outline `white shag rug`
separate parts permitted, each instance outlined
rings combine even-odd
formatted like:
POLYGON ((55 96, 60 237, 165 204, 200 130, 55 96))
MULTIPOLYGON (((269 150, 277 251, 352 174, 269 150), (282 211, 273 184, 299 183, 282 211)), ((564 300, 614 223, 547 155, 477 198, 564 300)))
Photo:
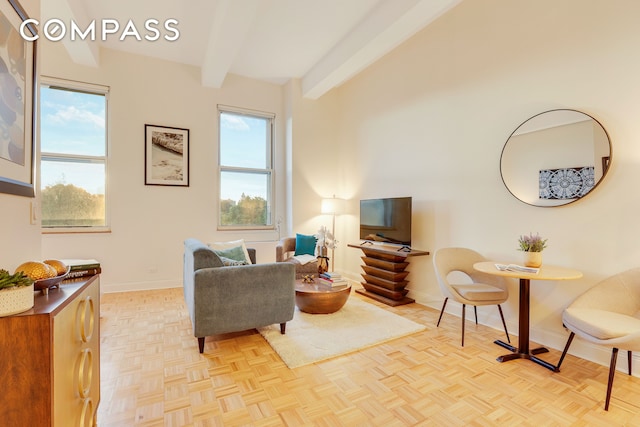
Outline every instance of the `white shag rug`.
POLYGON ((423 330, 425 326, 417 323, 355 298, 350 297, 344 307, 336 313, 328 314, 310 314, 301 312, 296 306, 293 319, 286 324, 286 335, 281 335, 279 325, 272 325, 258 329, 259 332, 279 355, 290 369, 310 364, 358 350, 423 330))

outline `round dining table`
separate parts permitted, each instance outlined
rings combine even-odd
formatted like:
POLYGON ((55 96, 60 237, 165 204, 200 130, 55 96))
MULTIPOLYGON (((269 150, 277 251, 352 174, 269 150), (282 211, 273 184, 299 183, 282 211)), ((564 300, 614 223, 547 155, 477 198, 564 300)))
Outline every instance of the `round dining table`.
POLYGON ((557 366, 535 356, 537 354, 548 352, 545 347, 536 348, 530 350, 529 345, 530 313, 530 280, 558 281, 579 279, 583 276, 580 271, 573 269, 549 265, 543 265, 539 268, 532 270, 535 272, 520 271, 519 266, 509 268, 509 264, 499 263, 492 261, 474 263, 474 270, 493 275, 519 279, 519 315, 518 348, 499 340, 494 342, 512 352, 508 354, 500 356, 496 359, 501 362, 517 359, 527 359, 555 372, 559 371, 557 366))

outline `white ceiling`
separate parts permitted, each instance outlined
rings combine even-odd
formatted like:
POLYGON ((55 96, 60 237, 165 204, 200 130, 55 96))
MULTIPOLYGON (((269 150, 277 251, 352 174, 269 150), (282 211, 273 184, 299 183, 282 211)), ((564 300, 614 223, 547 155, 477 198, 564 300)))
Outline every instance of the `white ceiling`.
POLYGON ((59 19, 69 27, 72 21, 84 30, 95 19, 98 41, 79 40, 70 41, 68 36, 62 41, 74 62, 99 67, 99 46, 168 60, 200 67, 202 84, 208 87, 222 87, 225 76, 229 73, 281 84, 293 78, 302 79, 303 96, 315 99, 352 77, 463 0, 97 0, 41 0, 41 30, 47 21, 53 18, 59 19), (101 23, 106 19, 114 19, 120 26, 120 31, 107 36, 106 41, 99 40, 101 23), (177 19, 180 36, 175 42, 166 41, 161 36, 172 35, 161 26, 167 19, 177 19), (150 18, 158 19, 161 38, 156 41, 146 41, 143 36, 153 34, 146 30, 144 24, 150 18), (139 41, 132 35, 119 40, 130 19, 143 39, 139 41))

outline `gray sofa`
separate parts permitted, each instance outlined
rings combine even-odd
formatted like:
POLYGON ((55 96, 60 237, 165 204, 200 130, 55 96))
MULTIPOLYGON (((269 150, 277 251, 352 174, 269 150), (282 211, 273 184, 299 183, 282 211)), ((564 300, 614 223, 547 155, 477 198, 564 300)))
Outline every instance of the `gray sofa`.
MULTIPOLYGON (((203 354, 205 337, 213 335, 246 330, 278 323, 282 334, 285 333, 286 322, 293 318, 295 302, 295 270, 293 265, 288 263, 274 263, 233 266, 224 266, 217 254, 205 244, 196 239, 191 238, 184 241, 184 275, 183 290, 186 303, 192 323, 194 334, 198 339, 199 351, 203 354)), ((255 264, 255 249, 248 249, 250 257, 255 264)))

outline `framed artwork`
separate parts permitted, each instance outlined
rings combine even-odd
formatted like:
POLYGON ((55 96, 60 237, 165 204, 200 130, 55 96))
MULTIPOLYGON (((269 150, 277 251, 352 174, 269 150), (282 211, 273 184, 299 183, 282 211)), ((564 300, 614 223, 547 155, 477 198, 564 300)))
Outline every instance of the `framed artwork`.
POLYGON ((145 124, 145 185, 152 185, 177 186, 189 186, 189 129, 160 126, 145 124))
MULTIPOLYGON (((26 41, 20 34, 20 24, 29 18, 17 0, 0 1, 0 173, 0 193, 29 197, 35 197, 34 180, 34 139, 35 131, 34 108, 37 91, 36 72, 36 41, 26 41)), ((36 28, 30 24, 25 26, 24 32, 36 36, 36 28)))

